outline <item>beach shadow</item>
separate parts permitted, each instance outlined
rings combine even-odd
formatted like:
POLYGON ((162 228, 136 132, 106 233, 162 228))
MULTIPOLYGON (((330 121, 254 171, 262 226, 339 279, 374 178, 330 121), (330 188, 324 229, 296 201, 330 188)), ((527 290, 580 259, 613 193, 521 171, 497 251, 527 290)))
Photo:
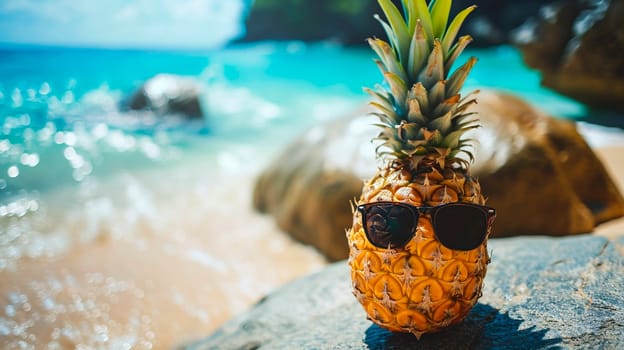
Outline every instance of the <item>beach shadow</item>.
POLYGON ((466 319, 461 323, 442 332, 423 335, 419 341, 414 335, 407 333, 394 333, 373 324, 366 331, 364 341, 370 350, 429 349, 547 349, 560 349, 561 338, 545 339, 548 329, 538 329, 534 326, 523 329, 519 329, 524 320, 511 318, 508 313, 502 313, 488 305, 478 303, 473 309, 466 319))
POLYGON ((603 126, 624 129, 624 112, 619 112, 611 111, 592 108, 588 108, 586 115, 575 118, 575 120, 603 126))

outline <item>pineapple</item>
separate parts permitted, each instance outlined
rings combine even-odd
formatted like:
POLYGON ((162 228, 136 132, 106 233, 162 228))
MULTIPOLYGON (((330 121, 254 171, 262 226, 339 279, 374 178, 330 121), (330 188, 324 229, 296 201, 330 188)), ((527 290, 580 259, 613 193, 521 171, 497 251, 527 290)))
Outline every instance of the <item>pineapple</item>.
MULTIPOLYGON (((469 174, 469 167, 473 157, 469 150, 470 140, 463 138, 464 133, 479 126, 476 116, 466 109, 476 101, 473 94, 461 98, 459 91, 476 60, 474 56, 450 75, 451 66, 472 39, 467 35, 455 40, 462 22, 477 6, 465 8, 448 24, 452 0, 431 0, 428 6, 424 0, 402 0, 403 13, 389 0, 378 0, 388 22, 376 16, 386 31, 389 42, 374 38, 367 41, 378 56, 377 62, 387 85, 365 90, 372 96, 371 104, 380 120, 381 131, 378 137, 377 157, 382 164, 375 175, 365 183, 357 206, 378 202, 406 203, 416 207, 433 207, 448 203, 470 203, 480 207, 486 204, 478 181, 469 174)), ((412 235, 404 244, 381 247, 372 243, 365 232, 362 211, 354 209, 353 225, 347 232, 353 292, 371 320, 381 326, 392 331, 413 333, 418 339, 425 333, 438 331, 463 320, 480 297, 488 260, 487 241, 494 216, 493 209, 485 207, 488 213, 486 231, 478 246, 469 250, 451 249, 439 241, 431 215, 425 212, 417 216, 412 235)), ((461 241, 463 233, 462 227, 453 234, 461 241)))

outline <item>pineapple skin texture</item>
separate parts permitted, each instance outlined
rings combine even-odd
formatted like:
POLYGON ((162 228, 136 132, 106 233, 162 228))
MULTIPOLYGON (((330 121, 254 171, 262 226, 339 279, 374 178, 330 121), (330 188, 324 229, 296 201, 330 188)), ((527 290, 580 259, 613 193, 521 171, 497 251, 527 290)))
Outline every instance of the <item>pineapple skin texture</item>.
MULTIPOLYGON (((382 327, 395 332, 409 332, 420 338, 424 333, 437 332, 464 319, 482 294, 482 286, 489 260, 487 249, 487 237, 481 246, 469 251, 459 251, 446 248, 436 239, 429 215, 420 215, 416 234, 404 247, 396 249, 381 249, 369 242, 363 229, 361 214, 354 209, 353 226, 346 232, 350 251, 348 263, 351 268, 353 294, 362 305, 370 320, 382 327)), ((413 176, 405 167, 389 165, 379 170, 364 186, 359 204, 381 201, 391 201, 408 203, 417 206, 434 206, 443 203, 463 201, 478 204, 485 204, 478 182, 468 174, 457 172, 449 168, 413 176)))

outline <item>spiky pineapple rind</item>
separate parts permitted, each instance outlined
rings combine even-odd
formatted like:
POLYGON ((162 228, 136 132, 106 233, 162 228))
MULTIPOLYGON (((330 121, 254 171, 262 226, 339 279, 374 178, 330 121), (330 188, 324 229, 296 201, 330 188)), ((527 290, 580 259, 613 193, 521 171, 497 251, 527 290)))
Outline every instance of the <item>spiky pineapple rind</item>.
MULTIPOLYGON (((351 229, 346 232, 350 250, 349 262, 353 284, 353 293, 364 308, 372 321, 389 330, 412 333, 418 337, 425 333, 437 332, 464 319, 481 295, 482 285, 489 261, 486 243, 470 251, 456 251, 446 248, 436 239, 430 217, 424 215, 419 218, 418 227, 413 238, 403 248, 395 249, 378 248, 368 241, 363 229, 360 214, 354 210, 354 220, 351 229)), ((398 160, 380 169, 364 186, 359 203, 369 203, 379 201, 392 201, 408 203, 417 206, 433 206, 448 202, 462 201, 478 204, 485 203, 478 182, 465 172, 435 169, 415 175, 398 160)))

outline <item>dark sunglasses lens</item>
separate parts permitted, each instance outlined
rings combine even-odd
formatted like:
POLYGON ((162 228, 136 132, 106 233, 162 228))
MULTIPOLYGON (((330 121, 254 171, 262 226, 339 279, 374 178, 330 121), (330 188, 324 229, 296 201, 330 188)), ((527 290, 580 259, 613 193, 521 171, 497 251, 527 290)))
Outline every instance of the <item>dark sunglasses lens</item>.
POLYGON ((436 235, 440 242, 448 248, 456 250, 471 250, 479 246, 485 238, 487 231, 487 216, 485 212, 478 207, 461 204, 451 204, 439 209, 435 215, 433 224, 436 235))
POLYGON ((394 204, 376 204, 368 207, 365 213, 364 223, 365 227, 365 231, 370 242, 374 245, 381 248, 395 248, 404 246, 410 240, 413 235, 418 219, 408 207, 394 204))

